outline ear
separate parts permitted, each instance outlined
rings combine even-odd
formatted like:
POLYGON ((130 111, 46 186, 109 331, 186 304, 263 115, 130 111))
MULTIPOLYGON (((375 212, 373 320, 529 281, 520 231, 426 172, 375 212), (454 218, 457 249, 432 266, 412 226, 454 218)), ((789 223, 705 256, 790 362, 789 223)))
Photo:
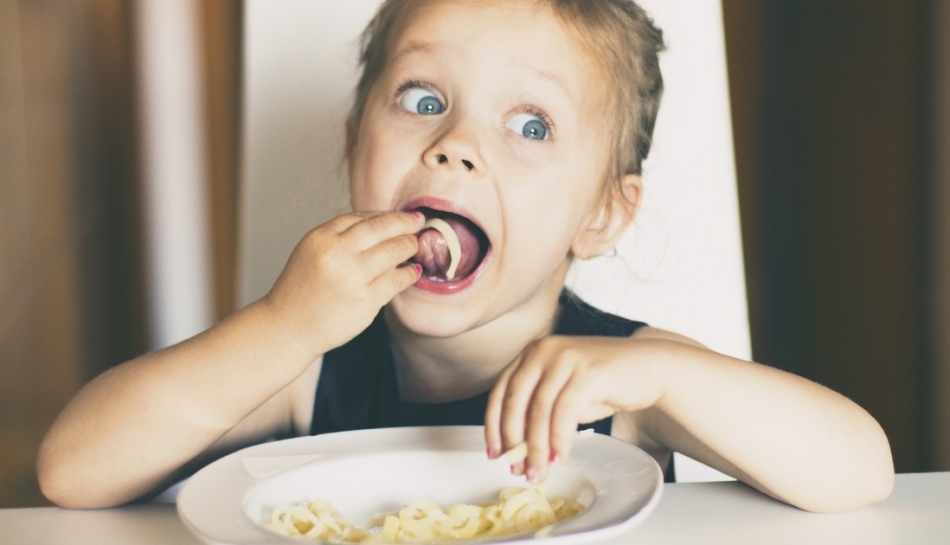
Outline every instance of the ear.
POLYGON ((642 180, 638 174, 628 174, 623 176, 619 184, 612 184, 599 206, 592 211, 591 215, 576 236, 571 247, 572 255, 582 259, 588 259, 602 255, 611 250, 633 220, 639 208, 642 191, 642 180))

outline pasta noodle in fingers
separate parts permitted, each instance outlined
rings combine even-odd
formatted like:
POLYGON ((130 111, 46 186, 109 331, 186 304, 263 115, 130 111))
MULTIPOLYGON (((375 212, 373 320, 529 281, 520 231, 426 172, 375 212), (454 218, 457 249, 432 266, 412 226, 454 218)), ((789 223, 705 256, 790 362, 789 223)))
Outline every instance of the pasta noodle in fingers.
POLYGON ((379 515, 371 520, 368 529, 359 528, 351 524, 325 500, 319 500, 275 507, 272 511, 271 519, 262 526, 281 535, 307 538, 335 543, 366 543, 445 542, 504 537, 539 532, 582 511, 585 507, 577 502, 563 497, 547 498, 544 485, 532 489, 509 487, 500 491, 498 503, 489 502, 477 505, 459 504, 443 509, 435 503, 425 500, 411 503, 397 512, 379 515))

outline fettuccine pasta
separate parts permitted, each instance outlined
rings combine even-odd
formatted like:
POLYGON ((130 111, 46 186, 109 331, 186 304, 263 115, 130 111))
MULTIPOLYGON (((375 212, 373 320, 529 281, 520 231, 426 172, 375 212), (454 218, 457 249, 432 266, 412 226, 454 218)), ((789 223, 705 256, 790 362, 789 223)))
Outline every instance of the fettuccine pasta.
POLYGON ((276 507, 264 527, 279 534, 338 543, 371 543, 444 542, 504 537, 521 534, 536 533, 581 511, 584 507, 578 502, 559 497, 547 499, 545 487, 531 489, 510 487, 502 490, 497 503, 467 504, 455 505, 443 510, 432 501, 418 501, 406 506, 398 512, 379 515, 370 521, 368 529, 359 528, 347 522, 343 516, 326 501, 320 500, 276 507))

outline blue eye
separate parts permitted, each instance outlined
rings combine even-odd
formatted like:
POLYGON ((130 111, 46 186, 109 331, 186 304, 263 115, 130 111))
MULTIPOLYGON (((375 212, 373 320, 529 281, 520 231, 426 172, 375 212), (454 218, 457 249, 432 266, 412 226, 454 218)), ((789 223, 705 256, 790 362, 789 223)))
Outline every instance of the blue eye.
POLYGON ((399 99, 399 105, 408 112, 424 115, 437 115, 444 112, 444 106, 438 98, 431 92, 425 89, 417 87, 414 87, 407 90, 399 99))
POLYGON ((526 138, 533 140, 548 140, 548 129, 545 123, 535 115, 525 113, 521 113, 512 117, 505 125, 506 128, 520 134, 526 138))

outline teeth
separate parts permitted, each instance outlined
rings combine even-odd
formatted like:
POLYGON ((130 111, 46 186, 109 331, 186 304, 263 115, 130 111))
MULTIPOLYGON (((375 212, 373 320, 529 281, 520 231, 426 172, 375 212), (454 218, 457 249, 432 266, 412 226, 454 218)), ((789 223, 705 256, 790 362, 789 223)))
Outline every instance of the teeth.
POLYGON ((461 248, 457 234, 447 222, 438 218, 433 218, 426 221, 424 228, 432 228, 440 232, 443 236, 451 257, 450 265, 445 274, 447 280, 452 280, 455 276, 456 271, 461 259, 461 248))

